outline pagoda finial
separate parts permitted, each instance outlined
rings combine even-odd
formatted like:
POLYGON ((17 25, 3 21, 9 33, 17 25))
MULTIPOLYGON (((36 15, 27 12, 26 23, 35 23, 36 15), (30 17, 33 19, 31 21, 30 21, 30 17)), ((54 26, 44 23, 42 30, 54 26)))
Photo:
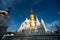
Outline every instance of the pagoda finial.
POLYGON ((32 8, 31 10, 31 14, 33 12, 32 8))

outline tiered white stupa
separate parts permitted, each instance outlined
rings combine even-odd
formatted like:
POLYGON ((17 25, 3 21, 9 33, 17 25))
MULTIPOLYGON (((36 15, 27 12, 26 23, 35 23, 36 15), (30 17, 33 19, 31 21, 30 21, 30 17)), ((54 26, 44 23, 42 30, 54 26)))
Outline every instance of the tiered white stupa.
POLYGON ((28 30, 28 29, 30 30, 35 29, 39 29, 37 28, 43 27, 46 33, 47 29, 43 20, 42 18, 40 23, 39 19, 38 21, 37 15, 36 17, 31 9, 30 15, 30 19, 26 18, 27 19, 23 22, 18 30, 18 32, 22 31, 23 30, 28 30))

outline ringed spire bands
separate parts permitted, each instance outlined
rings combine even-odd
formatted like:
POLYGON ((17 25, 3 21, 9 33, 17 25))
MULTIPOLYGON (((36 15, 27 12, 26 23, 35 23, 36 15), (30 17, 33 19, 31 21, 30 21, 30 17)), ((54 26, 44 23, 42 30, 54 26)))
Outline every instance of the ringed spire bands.
POLYGON ((33 29, 34 29, 34 28, 36 25, 36 18, 32 10, 31 9, 30 16, 30 28, 33 29))

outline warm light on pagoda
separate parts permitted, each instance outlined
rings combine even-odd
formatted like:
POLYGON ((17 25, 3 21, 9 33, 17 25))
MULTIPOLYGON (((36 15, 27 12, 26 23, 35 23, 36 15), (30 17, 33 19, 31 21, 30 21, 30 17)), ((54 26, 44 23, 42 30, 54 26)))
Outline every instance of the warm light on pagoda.
POLYGON ((36 20, 33 13, 32 15, 31 13, 30 18, 30 28, 33 29, 34 29, 34 28, 36 25, 36 20))

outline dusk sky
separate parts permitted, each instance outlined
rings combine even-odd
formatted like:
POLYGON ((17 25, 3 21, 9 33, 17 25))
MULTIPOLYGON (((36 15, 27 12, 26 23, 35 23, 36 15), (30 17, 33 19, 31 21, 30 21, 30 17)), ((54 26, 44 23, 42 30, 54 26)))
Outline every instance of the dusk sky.
POLYGON ((43 19, 45 23, 47 28, 50 30, 55 30, 56 29, 55 24, 60 25, 60 0, 0 0, 0 9, 5 9, 13 4, 14 4, 12 8, 11 9, 10 14, 10 18, 8 23, 8 27, 7 31, 13 31, 13 32, 19 29, 19 28, 21 24, 26 18, 26 17, 29 18, 30 14, 30 10, 32 9, 35 15, 38 17, 38 18, 40 22, 41 18, 43 19))

